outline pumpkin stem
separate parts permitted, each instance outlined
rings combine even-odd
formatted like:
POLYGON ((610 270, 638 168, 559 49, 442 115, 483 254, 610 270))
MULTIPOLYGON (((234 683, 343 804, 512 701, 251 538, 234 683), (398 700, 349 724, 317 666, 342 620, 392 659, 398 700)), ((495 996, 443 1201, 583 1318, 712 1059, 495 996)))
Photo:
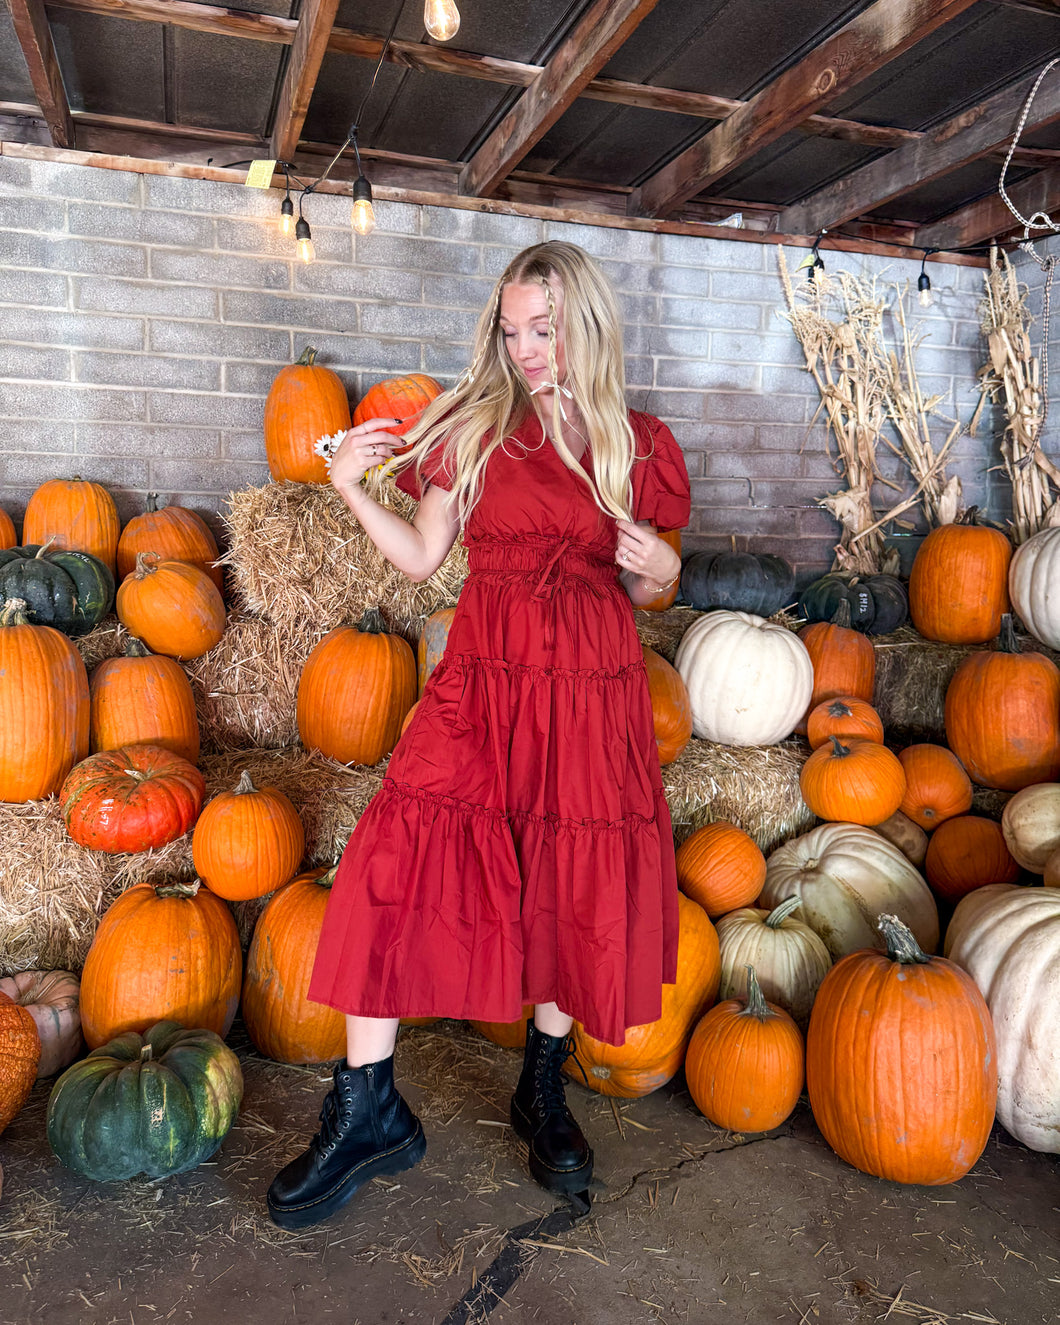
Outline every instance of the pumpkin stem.
POLYGON ((837 735, 833 734, 828 738, 831 740, 833 748, 831 754, 831 758, 843 758, 849 756, 851 751, 849 746, 844 746, 840 741, 837 735))
POLYGON ((135 569, 132 573, 136 579, 143 579, 148 575, 156 572, 161 558, 158 553, 149 551, 137 552, 135 569))
POLYGON ((841 598, 831 619, 831 624, 847 629, 852 629, 852 620, 851 609, 849 600, 845 598, 841 598))
POLYGON ((136 769, 124 768, 123 773, 137 782, 143 782, 148 780, 149 776, 147 773, 136 769))
POLYGON ((47 554, 56 540, 57 535, 53 534, 48 537, 46 542, 41 546, 36 554, 34 559, 40 559, 45 558, 47 554))
POLYGON ((931 958, 923 952, 910 929, 896 915, 882 914, 877 917, 877 928, 885 939, 888 956, 902 964, 930 964, 931 958))
POLYGON ((302 354, 296 362, 296 366, 313 366, 316 358, 317 352, 316 348, 306 346, 302 354))
POLYGON ((765 921, 766 926, 772 929, 777 929, 802 903, 800 896, 794 895, 783 901, 769 913, 765 921))
POLYGON ((146 509, 147 513, 156 513, 158 509, 157 505, 159 494, 156 492, 148 492, 146 502, 146 509))
POLYGON ((758 978, 753 965, 747 965, 748 981, 747 1002, 744 1011, 744 1015, 753 1016, 763 1022, 772 1015, 761 989, 758 978))
POLYGON ((138 637, 131 635, 125 640, 124 651, 125 656, 135 658, 152 656, 150 651, 138 637))
POLYGON ((200 881, 196 879, 191 881, 174 881, 155 885, 156 896, 161 899, 174 898, 190 899, 195 897, 200 887, 200 881))
POLYGON ((152 1060, 153 1056, 153 1049, 151 1044, 148 1042, 143 1044, 140 1053, 139 1060, 141 1064, 152 1060))
POLYGON ((26 600, 15 598, 7 599, 0 611, 0 626, 23 625, 31 624, 27 615, 28 605, 26 600))
POLYGON ((338 862, 316 880, 318 886, 329 889, 333 886, 338 868, 338 862))
POLYGON ((838 698, 832 700, 827 711, 830 717, 835 718, 848 717, 852 716, 852 710, 848 704, 843 700, 838 698))
POLYGON ((376 634, 386 634, 386 623, 379 608, 374 606, 366 608, 357 628, 362 632, 376 634))
POLYGON ((250 772, 244 768, 233 794, 242 795, 252 793, 256 794, 258 790, 251 778, 250 772))
POLYGON ((1012 615, 1006 612, 1002 615, 999 634, 996 644, 997 651, 1009 654, 1019 654, 1022 650, 1016 637, 1012 615))

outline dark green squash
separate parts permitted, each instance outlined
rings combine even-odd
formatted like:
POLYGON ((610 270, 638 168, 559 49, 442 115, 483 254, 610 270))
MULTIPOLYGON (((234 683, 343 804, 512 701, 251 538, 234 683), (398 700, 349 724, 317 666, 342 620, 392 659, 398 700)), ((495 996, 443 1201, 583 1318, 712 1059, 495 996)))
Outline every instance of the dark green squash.
POLYGON ((894 576, 883 574, 867 577, 865 584, 873 596, 875 607, 875 615, 872 625, 865 633, 872 635, 886 634, 896 630, 908 620, 909 611, 907 590, 903 582, 894 576))
POLYGON ((178 1022, 161 1021, 141 1035, 131 1031, 119 1035, 66 1070, 52 1089, 47 1112, 47 1135, 54 1152, 65 1165, 81 1175, 97 1181, 116 1181, 141 1175, 150 1180, 190 1170, 216 1152, 234 1121, 242 1098, 243 1082, 238 1058, 216 1033, 205 1030, 185 1030, 178 1022))
POLYGON ((853 628, 872 635, 891 633, 908 619, 908 595, 904 584, 894 576, 883 574, 861 577, 839 572, 830 572, 812 583, 803 591, 798 604, 798 615, 808 622, 832 620, 839 602, 843 599, 849 604, 853 628))
POLYGON ((694 553, 685 561, 681 578, 681 595, 685 602, 700 610, 723 609, 742 611, 768 618, 792 600, 794 586, 794 571, 783 558, 770 554, 741 553, 734 550, 721 553, 694 553))
POLYGON ((32 623, 50 625, 73 637, 84 635, 93 629, 113 606, 115 588, 113 576, 107 566, 97 558, 85 552, 65 550, 49 550, 47 546, 32 545, 0 551, 0 602, 19 597, 27 603, 27 615, 32 623))

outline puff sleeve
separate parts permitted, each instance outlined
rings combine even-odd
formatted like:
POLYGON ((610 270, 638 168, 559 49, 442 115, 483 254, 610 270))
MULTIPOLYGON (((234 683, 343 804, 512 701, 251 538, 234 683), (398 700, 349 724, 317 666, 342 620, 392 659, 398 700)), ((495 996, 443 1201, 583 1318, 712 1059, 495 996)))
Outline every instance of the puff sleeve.
POLYGON ((644 458, 635 459, 631 477, 633 492, 633 513, 635 521, 649 520, 656 529, 665 531, 686 528, 690 518, 690 484, 682 451, 669 428, 653 416, 634 413, 631 419, 637 443, 637 455, 644 458))
POLYGON ((444 465, 443 460, 444 442, 440 442, 425 457, 418 477, 415 465, 402 470, 394 480, 397 487, 415 500, 422 501, 424 482, 441 487, 448 492, 452 486, 452 477, 444 465))

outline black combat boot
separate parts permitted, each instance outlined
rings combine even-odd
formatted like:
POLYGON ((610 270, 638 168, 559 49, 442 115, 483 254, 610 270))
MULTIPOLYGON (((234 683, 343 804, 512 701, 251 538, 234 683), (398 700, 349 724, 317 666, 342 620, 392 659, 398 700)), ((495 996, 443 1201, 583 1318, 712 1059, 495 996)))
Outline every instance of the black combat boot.
POLYGON ((357 1068, 348 1068, 344 1062, 335 1068, 333 1089, 326 1095, 320 1115, 321 1126, 305 1151, 287 1165, 275 1178, 267 1194, 268 1212, 275 1223, 286 1229, 300 1229, 324 1220, 342 1208, 365 1182, 378 1175, 394 1175, 414 1166, 424 1155, 426 1144, 422 1126, 393 1085, 393 1057, 357 1068))
POLYGON ((561 1068, 574 1049, 571 1037, 556 1037, 540 1032, 531 1020, 528 1024, 523 1069, 511 1104, 510 1115, 513 1129, 529 1145, 529 1168, 534 1179, 548 1191, 567 1195, 587 1193, 593 1171, 593 1154, 581 1130, 566 1105, 561 1068))

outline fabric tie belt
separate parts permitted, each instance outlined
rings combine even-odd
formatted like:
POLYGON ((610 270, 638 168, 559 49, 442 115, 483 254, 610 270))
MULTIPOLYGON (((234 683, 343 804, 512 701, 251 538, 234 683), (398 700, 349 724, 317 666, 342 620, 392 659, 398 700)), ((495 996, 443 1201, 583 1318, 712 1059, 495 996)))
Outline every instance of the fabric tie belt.
MULTIPOLYGON (((531 600, 544 603, 551 602, 558 587, 576 580, 589 586, 594 593, 599 593, 598 585, 617 583, 618 567, 597 550, 567 538, 556 541, 539 542, 491 539, 474 543, 468 547, 469 571, 471 575, 499 575, 532 579, 531 600)), ((545 642, 550 648, 555 639, 555 620, 552 612, 545 627, 545 642)))

